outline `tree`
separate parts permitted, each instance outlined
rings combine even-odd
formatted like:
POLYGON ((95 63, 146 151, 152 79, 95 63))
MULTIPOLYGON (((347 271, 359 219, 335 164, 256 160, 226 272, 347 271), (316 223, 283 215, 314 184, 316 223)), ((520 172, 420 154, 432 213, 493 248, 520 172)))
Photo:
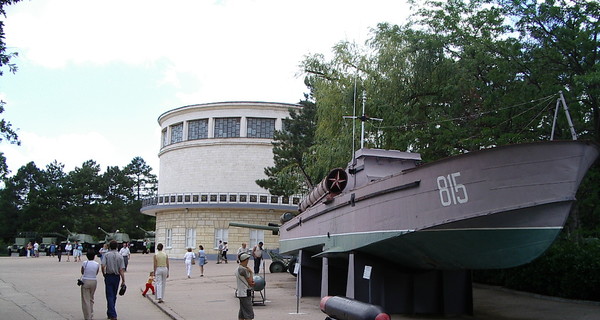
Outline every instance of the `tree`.
POLYGON ((575 1, 559 0, 538 1, 526 0, 493 0, 513 21, 524 47, 526 60, 522 65, 522 72, 542 87, 546 87, 552 90, 564 89, 580 135, 600 142, 600 52, 600 4, 596 1, 579 0, 575 1))
POLYGON ((264 171, 268 178, 257 180, 256 183, 260 186, 268 190, 271 194, 288 196, 301 193, 305 191, 313 185, 313 180, 306 170, 307 166, 305 152, 313 144, 316 107, 305 95, 305 99, 298 103, 304 107, 297 112, 290 108, 290 118, 284 119, 284 128, 275 132, 273 140, 274 167, 267 167, 264 171))
POLYGON ((136 196, 135 200, 140 200, 143 198, 152 196, 156 193, 158 181, 156 175, 152 174, 152 168, 145 162, 143 158, 139 157, 134 157, 130 163, 124 168, 125 174, 129 176, 133 181, 133 186, 136 196))
MULTIPOLYGON (((352 113, 352 106, 360 103, 360 92, 366 92, 366 115, 384 119, 381 124, 367 123, 365 145, 371 147, 419 152, 426 162, 456 154, 505 144, 549 139, 558 92, 563 91, 580 138, 600 141, 598 97, 600 92, 600 74, 598 70, 600 59, 600 4, 596 1, 470 0, 412 2, 417 9, 405 25, 378 24, 363 50, 353 43, 341 42, 334 47, 332 59, 326 60, 322 54, 309 55, 303 63, 307 84, 317 106, 317 119, 314 144, 304 155, 310 159, 306 172, 320 172, 322 177, 326 168, 345 165, 352 144, 359 144, 341 116, 352 113)), ((583 222, 600 221, 591 195, 598 194, 598 164, 582 184, 578 211, 583 222)), ((557 127, 558 139, 570 139, 565 117, 560 116, 557 127)), ((600 234, 600 224, 585 227, 597 228, 600 234)), ((574 225, 581 225, 576 214, 574 225)))
POLYGON ((30 231, 36 231, 35 228, 40 224, 39 215, 42 210, 39 200, 43 193, 44 187, 42 183, 43 172, 36 166, 34 162, 31 162, 21 167, 13 177, 11 177, 7 184, 13 193, 11 197, 13 201, 12 206, 18 210, 18 218, 15 224, 15 230, 30 231))
POLYGON ((39 221, 43 222, 36 231, 55 232, 62 229, 62 225, 70 221, 66 219, 66 211, 68 208, 70 199, 68 190, 66 186, 67 182, 67 175, 64 171, 64 164, 56 162, 56 160, 46 166, 45 170, 41 171, 40 182, 41 189, 37 200, 39 209, 38 216, 39 221))
POLYGON ((308 57, 303 64, 317 107, 318 120, 312 152, 318 154, 311 169, 322 171, 324 166, 340 165, 347 158, 350 133, 342 121, 342 116, 349 113, 363 89, 368 97, 366 104, 368 115, 384 119, 382 125, 371 125, 366 128, 367 146, 419 152, 429 161, 455 154, 510 143, 547 139, 551 130, 554 103, 559 90, 564 89, 577 126, 582 129, 581 136, 597 133, 597 94, 591 94, 597 88, 598 34, 598 3, 589 1, 540 3, 538 9, 521 9, 515 4, 539 5, 534 1, 451 0, 418 2, 417 10, 408 23, 402 26, 379 24, 363 51, 353 44, 342 42, 335 46, 333 59, 326 61, 321 54, 308 57), (563 48, 571 42, 570 51, 563 48), (512 15, 510 20, 504 18, 506 14, 512 15), (550 12, 554 15, 536 13, 550 12))
MULTIPOLYGON (((6 45, 4 41, 5 37, 4 30, 4 22, 0 20, 0 76, 4 74, 3 68, 7 66, 10 72, 16 72, 17 68, 15 64, 10 63, 11 58, 17 56, 17 53, 6 53, 6 45)), ((8 142, 20 145, 17 133, 12 128, 12 124, 4 119, 0 119, 0 144, 4 139, 8 142)), ((4 178, 9 172, 3 152, 0 152, 0 178, 4 178)), ((6 17, 6 13, 4 9, 5 6, 19 2, 21 0, 0 0, 0 14, 6 17)), ((1 115, 4 111, 5 102, 0 100, 0 113, 1 115)))

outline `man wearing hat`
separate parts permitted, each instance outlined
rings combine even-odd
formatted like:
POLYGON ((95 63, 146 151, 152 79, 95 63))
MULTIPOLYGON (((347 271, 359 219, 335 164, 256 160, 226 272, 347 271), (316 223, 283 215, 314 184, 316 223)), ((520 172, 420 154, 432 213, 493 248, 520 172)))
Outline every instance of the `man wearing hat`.
POLYGON ((240 307, 238 315, 238 320, 254 319, 253 305, 252 301, 251 290, 254 286, 253 273, 251 269, 247 266, 249 261, 250 255, 246 253, 242 253, 239 257, 240 263, 235 273, 237 281, 236 298, 237 296, 240 302, 240 307))

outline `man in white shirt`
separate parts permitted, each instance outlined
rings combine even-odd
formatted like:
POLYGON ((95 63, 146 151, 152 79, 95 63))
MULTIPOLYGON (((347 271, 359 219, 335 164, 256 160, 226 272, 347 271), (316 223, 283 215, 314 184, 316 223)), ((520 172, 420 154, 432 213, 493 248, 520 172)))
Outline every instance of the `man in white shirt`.
POLYGON ((246 243, 244 242, 240 248, 238 249, 236 257, 238 258, 236 259, 238 263, 240 262, 239 258, 241 254, 246 253, 246 254, 250 254, 250 249, 248 248, 246 243))
POLYGON ((262 260, 264 250, 263 247, 263 242, 259 242, 253 249, 252 254, 254 258, 254 274, 259 274, 260 269, 260 265, 262 260))
POLYGON ((130 255, 129 244, 126 242, 124 242, 122 247, 119 252, 120 255, 123 256, 124 263, 125 269, 124 267, 124 271, 127 271, 128 261, 130 257, 130 255))
POLYGON ((72 247, 71 243, 68 241, 65 247, 65 252, 67 255, 67 261, 70 261, 70 258, 69 257, 71 253, 72 247))

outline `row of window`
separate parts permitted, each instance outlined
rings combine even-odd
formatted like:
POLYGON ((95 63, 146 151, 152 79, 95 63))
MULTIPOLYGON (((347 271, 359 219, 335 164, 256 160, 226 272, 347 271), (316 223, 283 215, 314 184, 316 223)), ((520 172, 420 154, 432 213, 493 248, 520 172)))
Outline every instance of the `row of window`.
POLYGON ((290 197, 286 196, 278 196, 261 194, 235 193, 221 193, 217 194, 201 193, 188 194, 174 194, 160 195, 149 198, 143 199, 142 206, 160 205, 167 204, 179 204, 177 203, 190 204, 217 203, 254 203, 278 205, 298 205, 300 202, 300 196, 294 196, 290 197))
MULTIPOLYGON (((260 242, 264 242, 264 230, 250 230, 249 237, 248 247, 252 248, 260 242)), ((187 228, 185 235, 185 248, 191 248, 195 250, 197 249, 196 242, 196 229, 192 228, 187 228)), ((224 242, 228 242, 228 229, 215 229, 214 236, 213 248, 217 250, 219 240, 224 242)), ((172 248, 173 244, 173 229, 167 228, 165 234, 165 248, 172 248)), ((231 248, 230 246, 231 252, 236 252, 237 248, 231 248)))
MULTIPOLYGON (((270 118, 246 118, 246 137, 253 138, 272 138, 275 130, 275 123, 276 119, 270 118)), ((229 138, 240 137, 241 124, 242 118, 238 117, 230 117, 226 118, 214 118, 213 138, 229 138)), ((195 120, 186 121, 187 127, 187 140, 205 139, 209 138, 209 119, 197 119, 195 120)), ((170 126, 162 130, 162 146, 184 141, 184 123, 182 122, 170 126)))

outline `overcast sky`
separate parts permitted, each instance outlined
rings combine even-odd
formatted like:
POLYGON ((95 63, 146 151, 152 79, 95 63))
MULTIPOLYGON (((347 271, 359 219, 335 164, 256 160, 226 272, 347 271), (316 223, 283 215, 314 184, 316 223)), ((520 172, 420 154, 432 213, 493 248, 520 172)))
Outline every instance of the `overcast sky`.
POLYGON ((5 30, 8 52, 18 52, 18 57, 12 60, 20 69, 13 75, 6 70, 0 80, 0 98, 7 103, 5 112, 0 117, 10 121, 18 132, 22 145, 14 146, 3 142, 0 147, 5 154, 10 170, 14 173, 23 165, 33 160, 41 170, 54 160, 64 164, 67 173, 85 161, 93 158, 104 170, 107 166, 125 167, 135 156, 141 156, 158 173, 160 130, 157 119, 163 112, 185 105, 224 101, 260 101, 294 103, 299 101, 307 91, 299 74, 299 65, 305 55, 316 53, 330 55, 332 46, 343 40, 364 43, 370 32, 379 22, 403 24, 410 8, 403 1, 313 0, 291 1, 282 0, 164 1, 135 1, 25 0, 6 8, 5 30))

